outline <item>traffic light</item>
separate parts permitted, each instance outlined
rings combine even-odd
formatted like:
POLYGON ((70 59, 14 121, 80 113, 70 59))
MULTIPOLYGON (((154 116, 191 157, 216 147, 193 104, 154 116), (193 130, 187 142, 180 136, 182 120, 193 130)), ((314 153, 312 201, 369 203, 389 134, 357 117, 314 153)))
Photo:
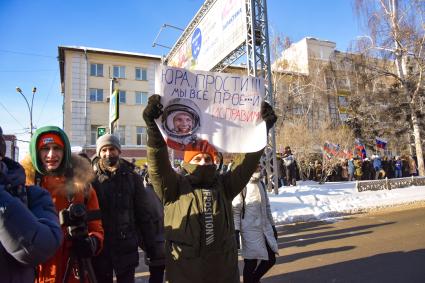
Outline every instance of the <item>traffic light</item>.
POLYGON ((97 138, 98 138, 106 134, 106 127, 97 127, 97 138))

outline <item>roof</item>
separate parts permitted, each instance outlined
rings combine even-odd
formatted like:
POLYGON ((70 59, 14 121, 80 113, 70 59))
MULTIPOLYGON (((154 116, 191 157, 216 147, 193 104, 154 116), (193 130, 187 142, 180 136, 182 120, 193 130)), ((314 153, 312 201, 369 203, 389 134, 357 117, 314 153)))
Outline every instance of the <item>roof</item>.
POLYGON ((89 47, 81 46, 58 46, 58 56, 60 71, 61 83, 65 82, 64 81, 64 61, 65 51, 72 51, 92 53, 111 55, 124 56, 150 59, 157 60, 161 60, 163 56, 150 54, 133 52, 115 50, 98 48, 89 47))

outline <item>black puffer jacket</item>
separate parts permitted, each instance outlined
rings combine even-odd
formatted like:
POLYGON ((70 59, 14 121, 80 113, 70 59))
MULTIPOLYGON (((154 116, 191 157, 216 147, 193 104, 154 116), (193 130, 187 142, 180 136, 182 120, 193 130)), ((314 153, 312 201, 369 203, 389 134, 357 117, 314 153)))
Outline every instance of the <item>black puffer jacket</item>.
POLYGON ((114 172, 103 170, 98 158, 93 163, 96 175, 93 186, 97 194, 102 215, 102 221, 105 233, 104 246, 102 253, 98 256, 111 256, 115 270, 126 270, 127 268, 137 266, 139 262, 138 248, 141 239, 143 240, 145 252, 153 258, 155 257, 155 228, 149 207, 149 203, 141 177, 135 172, 132 164, 120 158, 118 169, 114 172))

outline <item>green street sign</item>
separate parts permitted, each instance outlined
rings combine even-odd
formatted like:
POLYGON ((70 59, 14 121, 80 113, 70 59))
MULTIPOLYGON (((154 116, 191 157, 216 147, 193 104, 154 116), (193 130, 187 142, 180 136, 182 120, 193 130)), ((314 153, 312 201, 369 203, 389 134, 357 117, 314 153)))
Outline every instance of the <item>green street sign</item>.
POLYGON ((97 138, 98 138, 106 134, 106 127, 97 127, 97 138))

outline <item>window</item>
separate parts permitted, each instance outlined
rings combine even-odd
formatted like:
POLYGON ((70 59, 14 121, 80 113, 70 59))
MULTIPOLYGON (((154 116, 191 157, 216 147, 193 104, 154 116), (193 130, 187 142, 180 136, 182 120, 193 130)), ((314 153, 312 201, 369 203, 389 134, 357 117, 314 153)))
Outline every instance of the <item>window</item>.
POLYGON ((147 105, 148 98, 148 94, 149 93, 145 92, 136 91, 135 94, 135 104, 141 105, 144 104, 142 105, 147 105))
POLYGON ((91 88, 90 91, 90 101, 93 102, 103 102, 103 89, 97 89, 91 88))
POLYGON ((340 120, 344 122, 348 120, 348 114, 346 113, 340 113, 339 116, 340 116, 340 120))
POLYGON ((338 78, 338 88, 345 89, 349 89, 350 87, 350 85, 348 79, 344 78, 340 78, 339 80, 338 78))
POLYGON ((92 76, 103 77, 103 64, 90 64, 90 76, 92 76))
POLYGON ((90 143, 91 145, 95 145, 96 144, 97 136, 97 128, 100 126, 96 125, 91 125, 90 138, 90 143))
POLYGON ((138 80, 142 80, 146 81, 147 79, 147 70, 144 68, 136 67, 135 70, 135 79, 138 80))
POLYGON ((126 102, 126 91, 119 91, 119 101, 121 104, 125 104, 126 102))
POLYGON ((301 115, 303 113, 303 109, 302 105, 296 104, 294 106, 293 104, 292 113, 292 114, 297 115, 301 115))
POLYGON ((340 107, 348 107, 349 104, 346 96, 338 96, 338 103, 340 107))
POLYGON ((113 77, 116 78, 125 78, 125 66, 113 66, 113 77))
POLYGON ((117 135, 119 139, 120 145, 125 145, 125 126, 119 126, 118 128, 117 135))
POLYGON ((147 138, 146 129, 145 127, 137 126, 136 129, 136 144, 139 145, 146 145, 147 138))
POLYGON ((334 89, 334 84, 332 78, 328 77, 326 77, 326 86, 328 90, 330 90, 334 89))

